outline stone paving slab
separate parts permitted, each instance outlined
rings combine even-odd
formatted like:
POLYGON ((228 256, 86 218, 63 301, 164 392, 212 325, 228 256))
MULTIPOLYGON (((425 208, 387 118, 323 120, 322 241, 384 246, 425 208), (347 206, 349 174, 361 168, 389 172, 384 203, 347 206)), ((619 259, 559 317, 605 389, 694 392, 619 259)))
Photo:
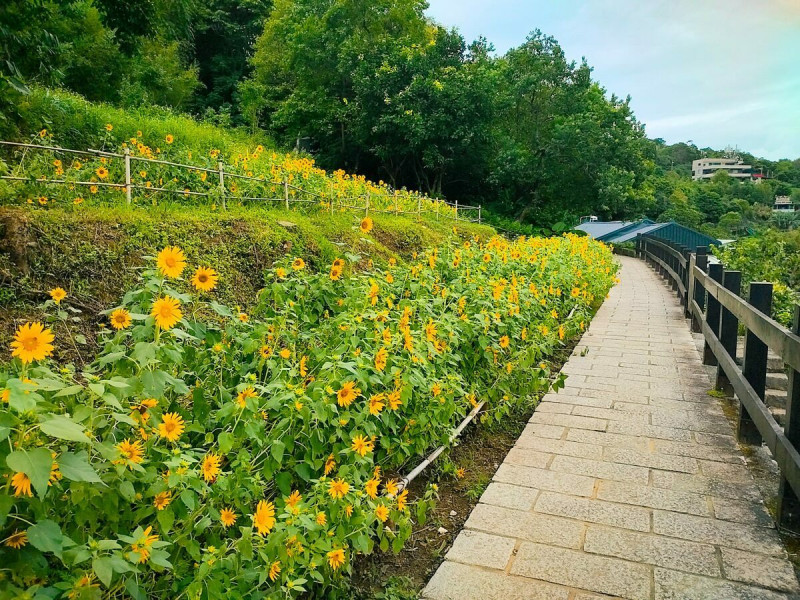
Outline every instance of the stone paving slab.
POLYGON ((800 586, 718 401, 706 393, 712 385, 704 371, 697 348, 673 292, 641 260, 622 258, 621 283, 613 289, 562 371, 569 375, 564 390, 546 394, 518 441, 503 462, 422 595, 429 600, 611 600, 770 600, 800 598, 800 586))

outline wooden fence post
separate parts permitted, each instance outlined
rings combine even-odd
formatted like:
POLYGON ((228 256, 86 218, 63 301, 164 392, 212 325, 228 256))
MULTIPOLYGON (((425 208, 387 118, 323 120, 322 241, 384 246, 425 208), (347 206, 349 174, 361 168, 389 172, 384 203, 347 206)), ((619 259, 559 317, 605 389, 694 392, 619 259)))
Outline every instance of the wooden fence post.
MULTIPOLYGON (((768 347, 748 329, 745 339, 743 374, 763 403, 765 397, 768 347)), ((765 282, 751 282, 749 288, 749 303, 756 309, 767 315, 771 315, 773 288, 773 284, 765 282)), ((738 440, 755 445, 761 445, 762 437, 748 412, 740 401, 737 434, 738 440)))
MULTIPOLYGON (((727 353, 735 362, 737 353, 738 323, 737 317, 731 312, 723 306, 721 311, 719 335, 720 342, 727 353)), ((723 274, 723 287, 737 296, 740 296, 741 286, 741 272, 725 270, 723 274)), ((715 388, 729 396, 733 396, 734 390, 729 380, 720 364, 717 369, 717 375, 715 388)))
POLYGON ((456 222, 459 218, 458 215, 458 202, 456 199, 455 204, 455 218, 456 222))
POLYGON ((478 222, 480 225, 482 221, 482 217, 481 213, 482 211, 482 207, 480 204, 478 207, 478 222))
POLYGON ((126 203, 130 206, 132 199, 131 171, 131 166, 130 149, 126 146, 124 149, 125 180, 126 199, 126 203))
MULTIPOLYGON (((790 368, 788 375, 788 392, 784 430, 784 434, 795 448, 800 447, 800 372, 790 368)), ((800 534, 800 501, 796 494, 787 481, 782 475, 780 479, 777 510, 777 520, 779 528, 800 534)), ((793 325, 791 331, 796 335, 800 335, 800 305, 795 305, 793 325)))
POLYGON ((288 178, 285 178, 283 183, 284 185, 284 197, 285 207, 286 211, 289 211, 289 195, 288 178))
POLYGON ((694 319, 692 316, 692 301, 695 300, 695 290, 694 267, 696 264, 696 253, 689 252, 687 256, 687 278, 686 293, 685 317, 690 320, 693 332, 695 329, 694 319))
POLYGON ((227 209, 226 208, 226 193, 224 179, 224 166, 222 161, 218 161, 219 185, 219 189, 221 197, 221 201, 223 210, 227 209))
MULTIPOLYGON (((721 306, 718 300, 709 294, 707 300, 707 307, 705 313, 705 320, 714 335, 719 338, 719 334, 721 306)), ((706 270, 709 278, 718 283, 722 283, 723 275, 723 266, 719 263, 707 265, 706 270)), ((703 360, 703 365, 715 366, 719 364, 709 344, 706 340, 704 343, 703 360)), ((700 284, 701 291, 701 297, 705 297, 705 291, 700 284)), ((698 331, 703 330, 698 327, 698 331)), ((696 286, 696 295, 698 292, 696 286)))
MULTIPOLYGON (((704 271, 708 271, 708 257, 707 252, 708 248, 704 246, 700 246, 696 248, 695 261, 695 265, 700 269, 704 271)), ((694 298, 702 311, 705 306, 705 290, 700 282, 696 280, 694 282, 694 298)), ((694 332, 698 332, 702 331, 701 324, 698 317, 698 319, 692 319, 692 325, 691 330, 694 332)), ((718 323, 718 314, 715 318, 718 323)))

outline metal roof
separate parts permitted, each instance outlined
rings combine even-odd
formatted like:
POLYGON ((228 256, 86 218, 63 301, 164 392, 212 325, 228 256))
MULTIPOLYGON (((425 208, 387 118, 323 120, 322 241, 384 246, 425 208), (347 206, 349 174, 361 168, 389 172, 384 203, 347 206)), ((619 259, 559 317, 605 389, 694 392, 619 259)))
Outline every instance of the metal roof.
POLYGON ((621 243, 633 240, 639 235, 649 233, 658 229, 666 225, 661 223, 640 223, 635 227, 625 230, 624 232, 614 233, 612 238, 604 241, 615 243, 621 243))
POLYGON ((596 239, 632 224, 632 222, 622 221, 611 221, 607 222, 595 221, 588 221, 577 226, 574 228, 583 231, 588 235, 596 239))

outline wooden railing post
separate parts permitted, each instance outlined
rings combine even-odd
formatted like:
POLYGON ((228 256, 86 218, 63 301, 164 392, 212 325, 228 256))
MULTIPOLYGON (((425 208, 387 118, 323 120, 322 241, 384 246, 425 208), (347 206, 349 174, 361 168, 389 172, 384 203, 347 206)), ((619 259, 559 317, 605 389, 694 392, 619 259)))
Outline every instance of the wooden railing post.
POLYGON ((130 206, 132 199, 131 171, 131 162, 130 149, 126 146, 124 149, 124 156, 125 178, 126 202, 130 206))
MULTIPOLYGON (((788 377, 788 392, 784 430, 784 434, 796 449, 800 446, 800 373, 793 368, 789 368, 788 377)), ((779 528, 800 534, 800 501, 795 492, 791 487, 785 477, 781 476, 780 479, 777 510, 777 520, 779 528)), ((800 305, 795 305, 793 325, 791 331, 796 335, 800 335, 800 305)))
POLYGON ((458 202, 459 201, 455 200, 455 220, 457 220, 459 219, 458 214, 458 202))
POLYGON ((681 279, 684 290, 681 297, 681 301, 684 307, 684 311, 685 317, 688 317, 689 301, 690 294, 689 279, 690 257, 691 255, 689 249, 685 246, 681 246, 681 254, 683 261, 681 268, 681 279))
MULTIPOLYGON (((722 305, 720 321, 719 336, 720 341, 724 349, 735 363, 737 352, 738 320, 736 316, 722 305)), ((739 297, 741 288, 741 272, 725 270, 723 274, 723 287, 739 297)), ((718 365, 716 383, 715 388, 729 396, 733 395, 734 391, 730 382, 722 367, 718 365)))
MULTIPOLYGON (((699 246, 696 250, 695 259, 695 265, 700 269, 707 272, 708 262, 707 247, 703 246, 699 246)), ((705 307, 705 290, 702 284, 699 280, 695 280, 693 286, 693 294, 694 298, 702 312, 705 307)), ((692 320, 692 331, 697 333, 702 331, 701 324, 698 317, 692 320)), ((714 323, 718 323, 718 314, 716 314, 714 323)))
POLYGON ((289 189, 288 178, 285 178, 283 183, 284 185, 284 196, 285 208, 287 212, 289 209, 289 189))
MULTIPOLYGON (((707 298, 707 307, 705 311, 705 321, 715 336, 719 337, 721 306, 718 300, 709 294, 707 298)), ((718 283, 722 283, 723 275, 723 266, 719 263, 707 265, 707 271, 709 278, 718 283)), ((716 357, 707 341, 704 342, 703 361, 704 365, 714 366, 719 365, 716 357)), ((698 298, 705 299, 705 290, 698 280, 695 293, 699 294, 698 298), (698 293, 698 285, 701 291, 698 293)), ((703 305, 698 299, 698 303, 703 309, 703 305)), ((697 331, 703 331, 699 327, 697 331)))
MULTIPOLYGON (((743 374, 763 403, 765 397, 768 347, 757 337, 749 329, 746 333, 744 355, 743 374)), ((773 287, 772 283, 762 282, 751 282, 749 288, 749 303, 756 309, 767 315, 771 314, 773 287)), ((748 412, 740 401, 737 434, 739 440, 748 444, 761 445, 762 437, 748 412)))
POLYGON ((696 299, 695 292, 695 287, 694 268, 696 264, 696 254, 689 251, 687 266, 687 283, 686 288, 685 317, 691 320, 692 330, 695 331, 695 319, 692 317, 691 302, 696 299))
POLYGON ((221 197, 221 202, 223 210, 227 209, 226 208, 226 193, 224 179, 224 166, 222 161, 218 161, 219 185, 219 189, 221 197))

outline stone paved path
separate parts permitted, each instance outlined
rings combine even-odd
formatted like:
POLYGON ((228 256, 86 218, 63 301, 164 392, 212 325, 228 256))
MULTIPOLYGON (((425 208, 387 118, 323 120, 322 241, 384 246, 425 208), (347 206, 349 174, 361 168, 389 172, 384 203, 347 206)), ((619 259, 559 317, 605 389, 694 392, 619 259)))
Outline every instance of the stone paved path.
POLYGON ((791 598, 800 590, 790 563, 717 400, 705 393, 712 387, 676 298, 644 262, 622 257, 621 281, 601 308, 564 369, 569 376, 566 389, 546 395, 521 436, 504 461, 422 596, 431 600, 597 600, 610 597, 637 600, 741 599, 760 600, 791 598))

